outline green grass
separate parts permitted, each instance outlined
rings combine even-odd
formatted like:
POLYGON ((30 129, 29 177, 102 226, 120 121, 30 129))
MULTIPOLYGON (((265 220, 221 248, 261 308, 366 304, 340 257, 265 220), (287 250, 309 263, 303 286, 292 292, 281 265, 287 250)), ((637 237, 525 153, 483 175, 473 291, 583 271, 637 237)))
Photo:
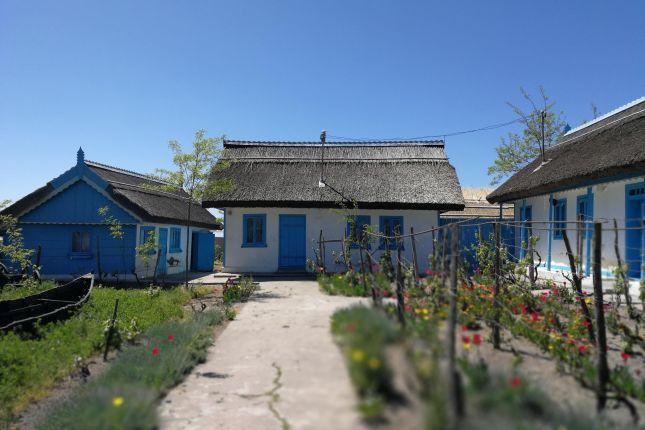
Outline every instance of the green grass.
POLYGON ((29 280, 28 282, 18 285, 5 285, 0 291, 0 301, 5 300, 10 300, 28 296, 56 287, 56 283, 52 281, 43 281, 40 283, 29 280))
POLYGON ((151 429, 158 428, 158 419, 156 414, 157 400, 170 388, 178 384, 195 365, 205 359, 207 349, 212 340, 210 326, 218 324, 224 319, 221 311, 212 311, 197 315, 188 321, 169 321, 153 327, 145 333, 137 344, 127 347, 116 358, 107 371, 86 385, 80 386, 64 404, 53 410, 38 428, 43 430, 74 429, 151 429))
POLYGON ((182 307, 190 298, 190 293, 183 288, 165 290, 152 294, 147 290, 132 290, 108 288, 94 288, 90 299, 76 315, 64 321, 48 324, 38 328, 37 335, 29 338, 13 333, 0 334, 0 427, 12 419, 13 414, 25 407, 28 403, 46 396, 49 390, 59 381, 68 375, 74 369, 76 357, 85 359, 94 355, 103 348, 105 340, 105 326, 111 316, 116 298, 120 299, 117 323, 121 337, 126 338, 168 320, 179 320, 185 315, 182 307))
POLYGON ((399 334, 393 323, 382 313, 361 305, 337 311, 332 317, 331 329, 336 341, 343 351, 348 367, 350 377, 361 399, 358 408, 364 417, 370 419, 378 418, 382 413, 387 401, 394 395, 392 383, 392 373, 386 358, 386 347, 397 340, 399 334))

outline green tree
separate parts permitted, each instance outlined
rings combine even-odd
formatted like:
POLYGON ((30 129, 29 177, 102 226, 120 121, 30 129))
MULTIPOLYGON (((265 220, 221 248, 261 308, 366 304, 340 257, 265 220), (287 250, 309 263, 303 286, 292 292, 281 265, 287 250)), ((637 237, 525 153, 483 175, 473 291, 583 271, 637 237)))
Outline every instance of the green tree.
POLYGON ((563 113, 554 111, 555 102, 551 101, 542 87, 540 87, 540 103, 538 104, 533 97, 522 88, 520 90, 523 97, 529 106, 529 111, 525 110, 518 106, 511 103, 507 103, 518 117, 518 121, 524 126, 520 134, 512 132, 502 139, 496 150, 497 156, 492 166, 488 167, 488 174, 491 178, 491 184, 497 184, 507 177, 518 171, 541 154, 542 139, 544 139, 545 149, 556 143, 559 138, 564 132, 566 125, 562 118, 563 113), (542 133, 544 121, 544 136, 542 133))
POLYGON ((186 239, 186 269, 185 282, 188 287, 189 247, 191 220, 191 211, 194 204, 200 205, 205 196, 224 191, 232 188, 232 182, 228 180, 210 180, 211 173, 217 169, 223 169, 227 167, 226 163, 219 161, 222 151, 221 147, 224 137, 211 138, 206 136, 206 130, 198 130, 192 143, 192 152, 184 152, 180 143, 175 140, 170 141, 168 146, 173 155, 173 163, 176 169, 156 169, 153 176, 166 184, 156 188, 175 193, 179 190, 184 190, 187 208, 186 217, 187 234, 186 239))
MULTIPOLYGON (((18 227, 17 219, 11 215, 5 214, 0 214, 0 236, 2 236, 2 241, 0 241, 0 258, 4 259, 12 263, 18 264, 21 270, 26 270, 30 268, 34 268, 31 259, 34 250, 24 249, 24 242, 22 234, 22 229, 18 227)), ((12 201, 3 199, 0 203, 0 210, 9 205, 12 201)))

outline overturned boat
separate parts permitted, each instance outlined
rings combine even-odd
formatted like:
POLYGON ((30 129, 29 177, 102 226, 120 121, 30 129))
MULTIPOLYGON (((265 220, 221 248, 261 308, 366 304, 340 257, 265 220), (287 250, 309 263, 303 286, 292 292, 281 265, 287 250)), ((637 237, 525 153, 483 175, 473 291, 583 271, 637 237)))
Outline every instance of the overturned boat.
POLYGON ((73 311, 83 305, 89 298, 93 287, 94 279, 93 274, 87 274, 61 286, 50 289, 37 294, 17 299, 0 301, 0 330, 5 330, 22 326, 28 326, 38 321, 47 322, 65 318, 73 311))

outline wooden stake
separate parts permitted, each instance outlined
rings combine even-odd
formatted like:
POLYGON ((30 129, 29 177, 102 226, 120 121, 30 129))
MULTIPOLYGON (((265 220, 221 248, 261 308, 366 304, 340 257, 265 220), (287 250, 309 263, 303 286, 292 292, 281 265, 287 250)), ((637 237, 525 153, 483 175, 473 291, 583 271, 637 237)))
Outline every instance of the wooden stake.
POLYGON ((324 272, 323 259, 323 254, 322 256, 323 250, 323 242, 322 244, 323 238, 323 232, 321 228, 319 236, 318 248, 318 264, 319 268, 322 268, 321 272, 324 272))
POLYGON ((433 229, 431 233, 432 237, 432 254, 431 269, 433 273, 436 273, 437 269, 437 264, 436 262, 437 254, 436 250, 437 246, 437 242, 435 236, 435 232, 433 229))
POLYGON ((536 283, 536 271, 534 259, 534 254, 533 243, 531 239, 532 235, 532 226, 533 225, 529 224, 528 229, 528 248, 530 265, 529 272, 529 278, 531 287, 534 287, 536 283))
POLYGON ((112 317, 109 324, 108 329, 106 336, 105 350, 104 351, 103 360, 107 362, 107 357, 112 337, 114 326, 118 310, 119 301, 118 297, 115 301, 115 303, 112 317))
POLYGON ((397 292, 396 290, 397 298, 397 305, 398 319, 402 326, 405 326, 404 304, 403 283, 403 276, 401 262, 401 240, 397 230, 396 240, 397 250, 397 259, 396 278, 397 292))
POLYGON ((584 273, 583 264, 583 257, 584 250, 583 241, 584 241, 583 237, 582 222, 583 216, 579 214, 578 218, 578 222, 576 225, 577 243, 578 275, 581 279, 584 273))
POLYGON ((579 300, 583 316, 588 323, 587 329, 590 342, 595 343, 595 337, 593 325, 590 312, 585 300, 582 288, 580 276, 578 278, 574 257, 568 237, 566 229, 562 229, 562 235, 569 261, 573 285, 573 287, 579 300))
POLYGON ((101 258, 100 255, 100 237, 101 236, 97 235, 97 239, 96 258, 97 266, 99 281, 101 282, 103 281, 102 276, 101 258))
POLYGON ((416 244, 413 227, 410 227, 411 242, 412 246, 413 262, 413 268, 415 281, 419 274, 417 257, 416 244))
POLYGON ((613 222, 615 234, 614 239, 614 249, 616 256, 617 260, 617 264, 619 268, 619 275, 616 280, 616 281, 624 291, 626 303, 630 317, 633 315, 633 310, 631 297, 629 291, 629 283, 626 278, 626 273, 623 271, 627 269, 623 265, 621 257, 620 252, 618 241, 618 227, 616 219, 614 219, 613 222))
POLYGON ((501 247, 500 224, 496 222, 493 224, 494 230, 495 250, 494 273, 495 283, 493 293, 493 307, 494 311, 493 314, 492 337, 493 345, 495 349, 500 349, 501 340, 499 323, 500 299, 499 295, 501 287, 501 247))
POLYGON ((594 297, 596 314, 598 365, 597 409, 599 413, 605 408, 607 397, 607 391, 606 387, 609 380, 609 370, 607 360, 607 346, 605 320, 603 301, 602 281, 601 274, 601 258, 602 226, 600 222, 594 223, 593 247, 593 275, 594 297))
POLYGON ((459 226, 454 223, 451 227, 450 277, 449 307, 448 322, 447 344, 448 354, 448 368, 449 390, 451 414, 451 428, 458 428, 457 423, 463 412, 460 393, 459 376, 457 372, 456 359, 456 343, 457 309, 457 279, 459 244, 459 226))

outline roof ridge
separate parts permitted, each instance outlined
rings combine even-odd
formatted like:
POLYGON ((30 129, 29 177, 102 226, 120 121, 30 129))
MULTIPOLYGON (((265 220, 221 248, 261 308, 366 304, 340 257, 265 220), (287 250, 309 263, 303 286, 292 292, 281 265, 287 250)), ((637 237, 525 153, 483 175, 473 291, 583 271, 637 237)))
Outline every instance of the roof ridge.
POLYGON ((601 121, 617 114, 641 103, 645 101, 645 97, 641 97, 632 101, 610 111, 590 121, 584 123, 570 130, 562 136, 570 135, 576 133, 576 132, 600 122, 601 121))
MULTIPOLYGON (((332 146, 353 146, 357 147, 368 146, 445 146, 445 141, 440 140, 375 140, 353 141, 337 141, 325 142, 325 145, 332 146)), ((258 140, 224 140, 224 146, 230 145, 249 146, 298 146, 302 145, 313 146, 322 146, 322 143, 318 141, 280 141, 258 140)))
MULTIPOLYGON (((147 174, 144 174, 129 170, 89 160, 85 160, 85 164, 93 165, 96 167, 102 168, 120 173, 124 173, 129 175, 138 177, 160 183, 164 184, 173 185, 168 182, 147 174)), ((107 181, 110 182, 117 182, 115 181, 107 181)))

